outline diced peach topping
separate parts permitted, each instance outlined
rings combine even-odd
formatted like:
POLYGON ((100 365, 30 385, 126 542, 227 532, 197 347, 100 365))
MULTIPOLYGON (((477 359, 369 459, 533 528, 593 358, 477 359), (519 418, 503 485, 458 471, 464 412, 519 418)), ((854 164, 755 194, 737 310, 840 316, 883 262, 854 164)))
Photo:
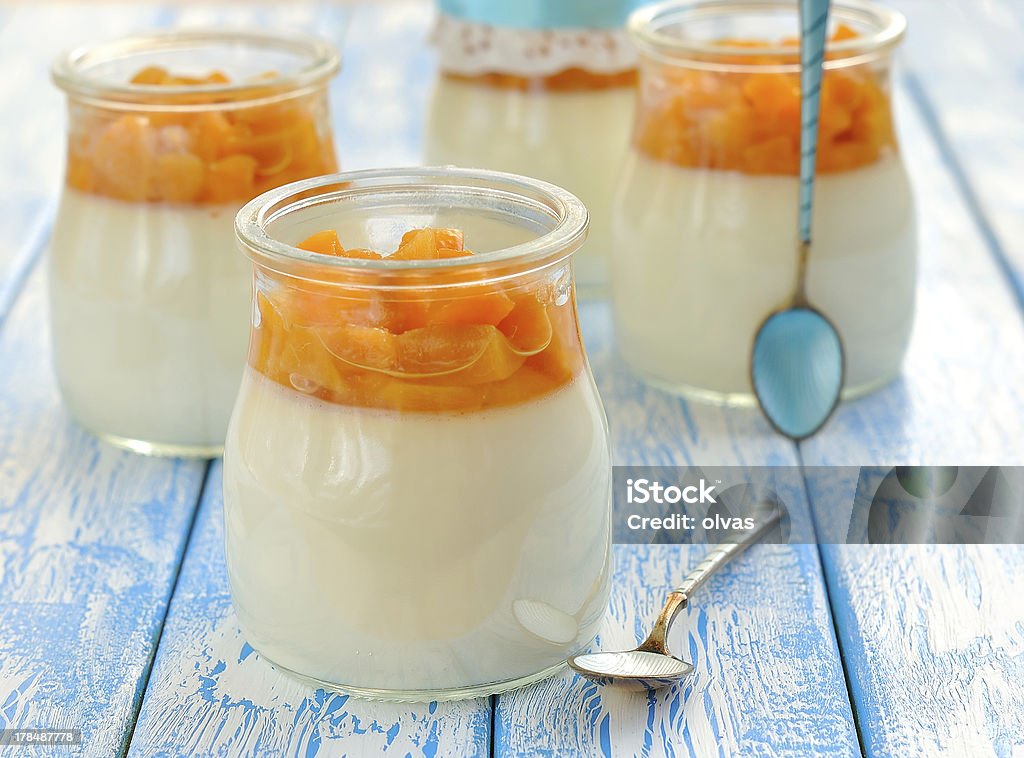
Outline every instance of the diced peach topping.
MULTIPOLYGON (((84 112, 74 125, 69 147, 66 182, 77 190, 133 202, 157 202, 207 204, 241 203, 275 186, 337 170, 331 134, 320 131, 317 102, 312 95, 273 104, 246 106, 240 97, 198 89, 190 104, 208 104, 208 110, 148 111, 143 106, 130 113, 95 109, 84 112)), ((198 87, 231 83, 226 75, 217 71, 201 76, 178 76, 152 65, 139 71, 130 79, 132 84, 156 87, 198 87)), ((245 100, 259 97, 259 90, 246 90, 245 100)))
MULTIPOLYGON (((642 93, 634 136, 634 147, 651 158, 684 166, 734 170, 752 174, 798 174, 800 145, 800 85, 798 73, 685 69, 667 66, 652 75, 659 81, 642 93)), ((821 96, 817 169, 822 173, 846 171, 876 162, 888 150, 896 149, 889 99, 878 76, 867 64, 825 71, 821 96)), ((729 57, 727 62, 772 66, 790 61, 766 55, 750 58, 729 57)), ((833 42, 857 38, 856 30, 841 24, 832 35, 833 42)), ((768 44, 746 40, 720 40, 720 44, 731 47, 760 48, 768 44)), ((796 40, 785 40, 782 46, 796 46, 796 40)))
POLYGON ((498 72, 489 72, 477 75, 467 75, 450 72, 445 74, 448 78, 481 84, 495 88, 525 91, 557 91, 564 92, 598 90, 634 86, 637 80, 637 70, 633 69, 610 73, 597 73, 576 67, 545 76, 528 77, 522 75, 498 72))
MULTIPOLYGON (((571 381, 583 367, 582 348, 572 299, 556 305, 543 284, 508 286, 464 282, 458 273, 446 271, 433 272, 423 286, 411 291, 373 289, 334 281, 317 284, 265 274, 257 295, 259 318, 250 347, 249 365, 282 386, 338 404, 408 411, 465 411, 519 403, 548 393, 571 381)), ((335 257, 364 259, 433 260, 469 256, 460 230, 427 228, 405 233, 397 250, 387 256, 367 250, 344 248, 334 230, 320 231, 298 244, 301 249, 335 257)))

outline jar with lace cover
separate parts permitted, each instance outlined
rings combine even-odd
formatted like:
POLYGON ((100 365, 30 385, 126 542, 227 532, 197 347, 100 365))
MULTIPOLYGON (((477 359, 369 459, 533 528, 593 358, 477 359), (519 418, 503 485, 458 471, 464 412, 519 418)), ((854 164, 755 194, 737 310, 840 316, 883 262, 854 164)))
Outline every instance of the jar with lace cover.
POLYGON ((512 3, 489 0, 438 0, 438 16, 434 34, 440 72, 430 103, 426 142, 427 162, 503 170, 539 178, 567 188, 583 200, 591 215, 591 232, 587 245, 575 261, 576 284, 582 296, 602 296, 607 289, 610 252, 609 210, 620 159, 628 143, 633 114, 637 59, 622 27, 636 0, 552 0, 542 3, 512 3))

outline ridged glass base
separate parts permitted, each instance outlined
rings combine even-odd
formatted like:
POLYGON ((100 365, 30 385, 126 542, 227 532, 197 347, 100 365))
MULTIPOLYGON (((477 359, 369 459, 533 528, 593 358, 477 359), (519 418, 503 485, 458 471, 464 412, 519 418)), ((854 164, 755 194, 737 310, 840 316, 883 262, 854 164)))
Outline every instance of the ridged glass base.
POLYGON ((531 684, 553 676, 567 667, 567 663, 563 661, 541 671, 518 678, 465 687, 433 689, 409 690, 380 689, 355 686, 325 681, 298 673, 273 661, 260 653, 263 660, 282 673, 305 684, 371 701, 418 703, 437 701, 455 701, 489 696, 499 694, 531 684))
POLYGON ((102 433, 92 432, 100 439, 114 446, 140 454, 157 457, 202 458, 215 458, 223 455, 223 445, 193 446, 167 443, 151 442, 102 433))
MULTIPOLYGON (((752 391, 740 392, 723 392, 681 383, 668 382, 661 378, 643 373, 634 369, 634 372, 650 385, 668 393, 681 396, 698 403, 738 408, 756 408, 758 404, 756 396, 752 391)), ((859 399, 882 388, 900 376, 898 371, 874 381, 851 387, 844 388, 841 394, 841 400, 845 401, 859 399)))

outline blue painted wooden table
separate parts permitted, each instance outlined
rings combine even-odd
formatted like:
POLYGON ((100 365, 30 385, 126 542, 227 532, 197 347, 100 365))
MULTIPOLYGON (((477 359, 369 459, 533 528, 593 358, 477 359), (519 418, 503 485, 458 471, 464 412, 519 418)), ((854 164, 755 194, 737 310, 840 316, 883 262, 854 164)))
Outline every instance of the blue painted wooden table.
MULTIPOLYGON (((158 7, 139 4, 0 5, 0 727, 80 727, 86 755, 646 755, 1024 756, 1024 548, 1016 546, 761 545, 729 568, 677 622, 672 643, 697 665, 683 689, 649 696, 603 691, 568 674, 496 698, 416 706, 370 703, 305 687, 273 671, 240 637, 229 600, 222 548, 221 463, 149 459, 105 447, 73 424, 61 407, 50 366, 42 261, 62 166, 63 100, 47 81, 46 65, 57 51, 71 44, 170 23, 259 23, 315 29, 344 45, 347 63, 332 92, 338 143, 348 168, 419 163, 421 125, 435 60, 426 42, 432 12, 423 2, 390 1, 351 6, 304 4, 158 7)), ((1024 464, 1024 46, 1024 5, 1018 0, 900 0, 912 26, 896 85, 902 143, 916 186, 922 236, 919 310, 910 353, 902 378, 872 397, 843 405, 823 434, 798 446, 779 439, 755 413, 694 405, 646 387, 631 376, 614 354, 607 306, 596 302, 581 309, 588 348, 610 419, 617 464, 793 466, 792 515, 808 524, 842 506, 849 493, 814 466, 849 464, 1024 464)), ((632 646, 669 588, 704 547, 617 545, 615 587, 599 646, 632 646)))

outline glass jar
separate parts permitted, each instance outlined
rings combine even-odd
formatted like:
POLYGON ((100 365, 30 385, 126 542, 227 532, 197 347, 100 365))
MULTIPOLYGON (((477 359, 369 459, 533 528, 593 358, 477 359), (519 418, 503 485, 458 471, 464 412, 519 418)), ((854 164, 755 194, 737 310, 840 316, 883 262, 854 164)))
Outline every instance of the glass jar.
POLYGON ((337 169, 325 87, 339 66, 339 56, 331 45, 311 37, 227 31, 176 31, 128 38, 71 52, 54 63, 53 78, 68 95, 69 126, 66 178, 49 254, 50 307, 56 372, 66 407, 81 424, 109 442, 144 453, 207 456, 219 454, 244 364, 251 280, 248 264, 234 253, 233 217, 242 204, 268 188, 337 169))
POLYGON ((425 151, 427 163, 473 166, 535 176, 567 188, 582 198, 592 217, 588 244, 574 262, 577 285, 582 297, 607 295, 610 249, 610 206, 620 161, 630 136, 636 75, 636 54, 625 34, 624 22, 636 0, 587 1, 557 0, 541 3, 512 3, 489 0, 438 0, 439 16, 434 34, 441 72, 429 101, 425 151))
MULTIPOLYGON (((745 404, 754 402, 749 375, 753 337, 763 319, 790 300, 796 280, 798 168, 800 116, 797 7, 794 3, 701 0, 661 4, 635 12, 628 28, 641 50, 641 78, 632 144, 614 204, 614 310, 620 351, 629 364, 652 383, 701 398, 745 404)), ((807 284, 809 300, 834 322, 843 340, 847 362, 844 397, 858 396, 896 377, 908 344, 914 313, 916 270, 916 227, 912 196, 893 125, 890 81, 891 55, 905 32, 905 17, 887 8, 858 0, 832 3, 833 26, 824 73, 813 229, 807 284)))
POLYGON ((584 240, 588 216, 579 199, 549 184, 506 174, 448 167, 354 172, 305 181, 267 193, 248 204, 237 217, 238 236, 256 268, 249 361, 228 433, 223 466, 227 563, 235 609, 247 641, 277 666, 320 684, 374 697, 423 700, 484 695, 509 689, 552 673, 593 638, 609 597, 611 470, 606 421, 580 339, 570 261, 584 240), (421 226, 460 230, 473 256, 411 261, 400 252, 377 260, 365 250, 390 251, 421 226), (296 247, 303 239, 333 229, 347 251, 333 256, 296 247))

